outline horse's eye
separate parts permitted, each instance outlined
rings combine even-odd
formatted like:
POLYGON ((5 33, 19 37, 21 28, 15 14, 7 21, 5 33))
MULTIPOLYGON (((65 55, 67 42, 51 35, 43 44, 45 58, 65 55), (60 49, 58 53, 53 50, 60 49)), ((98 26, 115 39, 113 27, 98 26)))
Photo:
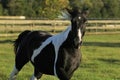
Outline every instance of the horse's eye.
POLYGON ((87 20, 88 19, 84 19, 85 24, 87 20))
POLYGON ((81 18, 79 15, 78 19, 80 20, 81 18))

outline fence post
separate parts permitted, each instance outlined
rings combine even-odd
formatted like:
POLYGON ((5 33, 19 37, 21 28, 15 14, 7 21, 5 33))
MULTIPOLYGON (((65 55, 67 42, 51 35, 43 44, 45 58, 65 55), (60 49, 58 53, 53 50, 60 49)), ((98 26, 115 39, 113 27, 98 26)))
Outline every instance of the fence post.
POLYGON ((96 25, 96 30, 95 31, 97 35, 97 28, 98 30, 97 26, 98 28, 97 23, 97 21, 95 25, 96 25))
MULTIPOLYGON (((105 23, 105 28, 107 27, 107 23, 105 23)), ((106 29, 103 31, 107 32, 107 30, 106 29)))
POLYGON ((52 25, 53 29, 52 32, 55 33, 56 31, 56 23, 53 23, 52 25))
POLYGON ((14 24, 13 23, 9 26, 11 26, 11 33, 14 32, 14 24))
POLYGON ((117 31, 116 27, 116 23, 114 23, 114 30, 117 31))
POLYGON ((5 23, 5 36, 7 37, 8 36, 7 31, 7 23, 5 23))

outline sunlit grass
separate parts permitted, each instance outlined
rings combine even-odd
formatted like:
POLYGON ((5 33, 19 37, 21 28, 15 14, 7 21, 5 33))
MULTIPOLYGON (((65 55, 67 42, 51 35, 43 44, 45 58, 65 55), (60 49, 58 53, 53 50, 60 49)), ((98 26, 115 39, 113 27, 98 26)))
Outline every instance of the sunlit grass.
MULTIPOLYGON (((80 66, 75 72, 71 80, 120 80, 120 36, 119 34, 115 34, 113 35, 86 35, 84 38, 83 45, 81 49, 82 53, 82 61, 80 66)), ((13 52, 13 42, 16 37, 2 37, 4 38, 0 38, 0 80, 7 80, 9 76, 10 72, 11 72, 14 65, 14 58, 15 56, 13 52)), ((17 77, 17 80, 29 80, 31 76, 32 75, 34 70, 33 71, 33 66, 29 63, 26 65, 25 65, 23 69, 22 69, 17 77)), ((40 79, 43 80, 57 80, 57 78, 53 76, 43 75, 44 76, 40 79)))

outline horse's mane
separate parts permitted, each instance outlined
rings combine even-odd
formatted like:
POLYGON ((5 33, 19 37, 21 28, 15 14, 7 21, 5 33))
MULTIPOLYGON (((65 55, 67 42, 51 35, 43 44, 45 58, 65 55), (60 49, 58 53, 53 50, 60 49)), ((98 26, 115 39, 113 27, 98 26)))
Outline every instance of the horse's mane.
POLYGON ((71 16, 70 15, 67 11, 63 11, 60 13, 62 14, 58 16, 59 19, 70 20, 71 20, 71 16))

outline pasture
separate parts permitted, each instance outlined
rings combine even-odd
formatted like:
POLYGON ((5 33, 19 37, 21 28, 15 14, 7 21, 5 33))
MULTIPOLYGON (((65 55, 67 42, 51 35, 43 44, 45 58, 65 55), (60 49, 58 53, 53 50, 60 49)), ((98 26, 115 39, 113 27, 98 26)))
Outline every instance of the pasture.
MULTIPOLYGON (((120 80, 120 35, 118 34, 113 34, 105 35, 100 34, 102 35, 85 35, 83 42, 83 46, 81 47, 82 51, 82 62, 78 70, 75 72, 73 78, 72 76, 72 80, 120 80)), ((14 65, 14 58, 15 56, 13 52, 13 41, 18 37, 14 36, 16 37, 0 37, 0 80, 7 80, 10 73, 14 65)), ((21 71, 17 78, 17 80, 29 80, 29 79, 33 73, 33 67, 29 62, 28 64, 24 66, 24 67, 21 71)), ((50 76, 44 75, 41 80, 57 80, 57 78, 50 76)))

